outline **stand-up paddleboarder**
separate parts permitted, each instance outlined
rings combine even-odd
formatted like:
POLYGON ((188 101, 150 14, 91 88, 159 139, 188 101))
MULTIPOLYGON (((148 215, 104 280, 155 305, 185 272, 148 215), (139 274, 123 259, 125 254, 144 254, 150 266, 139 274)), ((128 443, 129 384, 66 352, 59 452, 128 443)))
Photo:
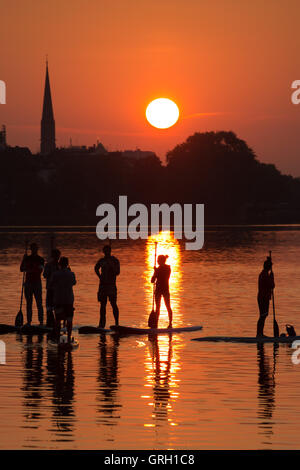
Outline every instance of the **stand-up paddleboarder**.
POLYGON ((46 306, 47 316, 46 327, 53 327, 55 319, 54 318, 54 302, 53 298, 54 292, 50 287, 50 281, 54 273, 60 269, 59 265, 59 261, 61 254, 60 250, 54 248, 51 251, 51 257, 50 261, 46 263, 43 274, 43 276, 46 280, 46 306))
POLYGON ((53 298, 55 317, 55 323, 54 332, 56 341, 59 342, 60 338, 61 322, 66 320, 67 328, 68 341, 70 344, 72 339, 71 337, 72 333, 74 309, 73 305, 74 303, 74 298, 73 287, 76 283, 76 278, 74 272, 72 272, 69 266, 69 260, 65 257, 61 257, 59 261, 59 270, 55 271, 52 276, 49 283, 49 288, 53 290, 53 298))
POLYGON ((154 267, 154 273, 151 279, 152 283, 156 282, 155 293, 156 315, 157 324, 158 322, 160 312, 161 298, 163 297, 168 312, 169 318, 169 323, 168 328, 172 328, 172 323, 173 315, 170 303, 169 280, 171 274, 171 270, 170 266, 166 264, 167 256, 163 255, 159 255, 157 259, 158 267, 154 267))
POLYGON ((119 325, 119 310, 117 304, 117 294, 116 279, 120 272, 120 264, 118 259, 111 255, 111 247, 106 244, 103 248, 104 257, 99 259, 94 268, 96 274, 100 280, 98 292, 98 300, 100 303, 100 315, 99 328, 105 328, 106 320, 106 310, 107 300, 109 300, 112 307, 115 321, 115 325, 119 325))
POLYGON ((32 318, 32 310, 33 296, 35 299, 38 311, 38 317, 40 325, 43 325, 43 317, 42 290, 41 275, 43 271, 44 265, 44 259, 38 255, 38 251, 39 247, 36 243, 31 243, 30 247, 31 253, 30 255, 25 254, 21 263, 20 267, 20 271, 25 273, 24 293, 25 293, 27 313, 27 324, 31 326, 32 318))
POLYGON ((257 323, 257 337, 266 337, 263 333, 265 321, 267 316, 269 312, 269 304, 272 297, 272 293, 274 288, 275 288, 274 277, 272 270, 272 262, 270 257, 269 256, 263 265, 263 269, 259 275, 258 282, 258 295, 257 297, 259 309, 259 319, 257 323))

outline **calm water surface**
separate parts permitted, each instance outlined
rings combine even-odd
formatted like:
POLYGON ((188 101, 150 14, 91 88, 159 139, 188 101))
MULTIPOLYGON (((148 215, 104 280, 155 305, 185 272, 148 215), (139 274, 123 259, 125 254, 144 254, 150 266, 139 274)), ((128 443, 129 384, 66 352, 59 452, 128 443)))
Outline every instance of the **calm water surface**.
MULTIPOLYGON (((290 321, 300 333, 300 265, 298 261, 300 250, 300 231, 211 230, 206 233, 205 248, 199 252, 185 251, 183 243, 173 240, 170 234, 161 234, 159 238, 159 253, 167 253, 172 267, 171 290, 174 313, 174 326, 203 325, 203 331, 150 338, 146 335, 119 338, 114 335, 80 335, 80 348, 70 353, 60 353, 47 346, 47 337, 22 337, 14 334, 2 335, 0 339, 6 342, 7 364, 0 366, 0 449, 7 449, 227 449, 283 449, 300 448, 300 366, 292 365, 291 356, 293 351, 289 345, 222 344, 192 342, 190 338, 211 335, 255 336, 257 316, 257 277, 268 250, 273 249, 276 288, 275 297, 278 321, 281 329, 290 321)), ((114 253, 121 261, 121 274, 118 281, 120 324, 145 327, 151 307, 151 285, 149 281, 152 272, 154 239, 135 242, 113 242, 114 253)), ((96 325, 98 321, 97 282, 93 267, 98 258, 101 246, 94 233, 56 233, 56 244, 68 258, 77 278, 74 324, 79 325, 96 325)), ((48 257, 50 233, 0 233, 0 322, 12 324, 19 307, 21 280, 19 265, 27 237, 40 243, 42 255, 48 257)), ((268 318, 265 332, 272 336, 272 320, 268 318)), ((161 327, 169 322, 164 308, 161 315, 161 327)), ((113 323, 111 310, 108 306, 108 325, 113 323)))

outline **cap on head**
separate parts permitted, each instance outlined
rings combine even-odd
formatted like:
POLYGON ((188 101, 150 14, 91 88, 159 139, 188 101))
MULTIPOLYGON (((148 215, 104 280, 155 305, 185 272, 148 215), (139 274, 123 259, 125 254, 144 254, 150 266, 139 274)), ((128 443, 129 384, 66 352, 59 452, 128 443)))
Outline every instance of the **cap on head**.
POLYGON ((67 257, 61 257, 59 261, 59 265, 63 268, 64 268, 68 267, 69 263, 69 261, 67 257))
POLYGON ((110 255, 111 251, 111 246, 109 245, 105 245, 103 248, 103 253, 106 255, 110 255))
POLYGON ((61 253, 59 249, 52 249, 51 254, 52 258, 56 259, 57 261, 60 257, 61 253))

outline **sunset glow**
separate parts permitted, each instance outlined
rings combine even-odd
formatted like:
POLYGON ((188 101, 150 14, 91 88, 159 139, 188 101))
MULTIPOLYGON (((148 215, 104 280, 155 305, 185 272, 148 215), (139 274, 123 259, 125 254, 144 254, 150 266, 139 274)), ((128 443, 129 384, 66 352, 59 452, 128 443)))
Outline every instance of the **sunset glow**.
POLYGON ((178 121, 179 115, 179 110, 177 105, 172 100, 165 98, 159 98, 154 100, 147 106, 146 113, 146 117, 149 123, 153 126, 157 128, 164 129, 168 128, 174 125, 178 121))
POLYGON ((285 456, 288 463, 300 448, 300 316, 300 209, 300 69, 299 0, 254 1, 220 0, 213 1, 93 0, 0 0, 1 23, 0 118, 0 369, 3 379, 0 383, 0 449, 8 455, 32 462, 42 456, 74 457, 89 466, 89 456, 97 455, 97 465, 128 467, 179 465, 188 470, 202 464, 204 454, 232 462, 239 458, 285 456))

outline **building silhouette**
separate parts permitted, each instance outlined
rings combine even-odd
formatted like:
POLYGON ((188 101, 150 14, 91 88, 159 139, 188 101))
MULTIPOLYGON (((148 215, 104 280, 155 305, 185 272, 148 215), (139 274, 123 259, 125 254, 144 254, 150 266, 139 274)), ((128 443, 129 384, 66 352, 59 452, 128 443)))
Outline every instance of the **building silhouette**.
POLYGON ((55 123, 52 102, 50 86, 48 67, 48 60, 46 63, 46 73, 44 93, 43 107, 41 125, 41 145, 40 150, 41 154, 46 155, 50 154, 54 152, 56 148, 55 141, 55 123))

